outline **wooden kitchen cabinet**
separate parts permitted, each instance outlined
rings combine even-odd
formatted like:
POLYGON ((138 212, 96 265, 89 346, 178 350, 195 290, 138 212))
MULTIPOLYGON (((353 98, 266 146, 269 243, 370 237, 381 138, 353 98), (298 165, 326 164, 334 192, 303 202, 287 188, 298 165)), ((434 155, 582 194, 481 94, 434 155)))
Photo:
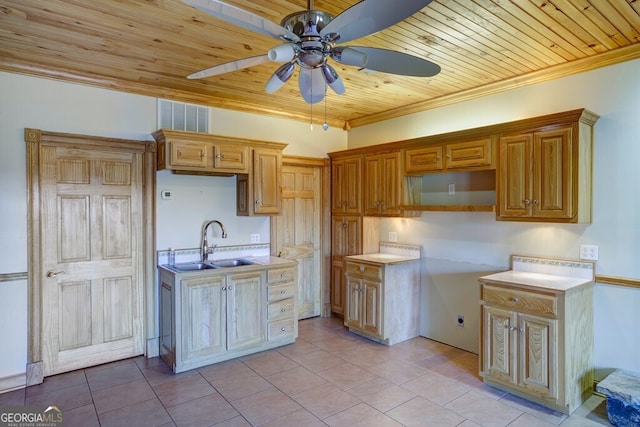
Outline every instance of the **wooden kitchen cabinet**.
POLYGON ((420 270, 419 259, 396 263, 380 263, 361 260, 367 255, 347 257, 345 262, 346 292, 346 308, 344 316, 344 324, 351 331, 387 345, 391 345, 418 336, 419 318, 419 304, 420 270))
POLYGON ((497 201, 497 219, 513 221, 545 221, 550 222, 591 223, 592 175, 592 127, 598 116, 586 111, 576 121, 548 126, 537 130, 502 136, 499 142, 499 159, 497 201))
POLYGON ((402 212, 400 208, 402 191, 401 160, 401 152, 395 152, 378 154, 365 157, 364 164, 364 214, 370 216, 399 216, 402 212))
POLYGON ((290 341, 297 336, 298 324, 297 320, 298 316, 297 312, 298 306, 296 303, 297 294, 296 267, 284 267, 271 269, 267 271, 267 295, 268 339, 269 341, 286 340, 290 341))
POLYGON ((495 168, 495 157, 494 146, 492 137, 485 137, 468 141, 429 145, 417 148, 408 148, 404 150, 405 168, 406 175, 419 175, 432 172, 439 172, 457 170, 469 170, 488 169, 495 168))
POLYGON ((160 356, 175 373, 266 350, 294 342, 297 336, 296 262, 279 261, 277 266, 268 267, 253 265, 231 273, 225 273, 217 270, 195 273, 175 273, 160 267, 160 356))
POLYGON ((153 133, 154 138, 158 141, 158 170, 167 169, 182 173, 192 173, 229 176, 238 173, 249 173, 249 152, 250 146, 247 140, 224 137, 208 134, 161 129, 153 133))
POLYGON ((569 414, 580 406, 593 387, 593 288, 591 284, 567 291, 551 291, 547 288, 527 287, 517 284, 501 283, 480 279, 481 306, 480 373, 486 383, 505 390, 561 412, 569 414))
POLYGON ((363 167, 362 169, 363 156, 354 156, 338 157, 332 158, 331 165, 331 173, 332 177, 331 190, 331 205, 332 213, 342 215, 357 215, 362 214, 362 183, 363 167))
POLYGON ((237 215, 241 216, 264 215, 277 215, 281 213, 282 206, 282 149, 254 148, 251 153, 253 158, 251 174, 237 174, 237 215))
POLYGON ((344 257, 348 255, 354 255, 360 253, 362 249, 362 227, 363 219, 359 216, 332 216, 332 238, 331 242, 332 266, 331 301, 331 310, 335 313, 343 315, 346 296, 344 268, 344 257))

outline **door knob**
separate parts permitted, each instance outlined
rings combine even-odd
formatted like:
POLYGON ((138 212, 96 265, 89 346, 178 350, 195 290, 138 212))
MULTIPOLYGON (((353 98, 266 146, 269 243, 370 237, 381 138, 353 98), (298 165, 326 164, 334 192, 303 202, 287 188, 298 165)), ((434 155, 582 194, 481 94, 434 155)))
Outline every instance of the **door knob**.
POLYGON ((54 278, 58 275, 60 274, 64 274, 66 272, 64 271, 57 271, 49 270, 46 275, 46 277, 50 278, 54 278))

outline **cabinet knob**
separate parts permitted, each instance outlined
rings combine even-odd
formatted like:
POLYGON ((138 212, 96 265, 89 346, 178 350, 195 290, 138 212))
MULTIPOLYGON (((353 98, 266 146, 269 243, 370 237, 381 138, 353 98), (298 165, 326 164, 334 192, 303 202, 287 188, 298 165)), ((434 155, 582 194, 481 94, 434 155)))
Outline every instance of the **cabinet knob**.
POLYGON ((286 328, 284 327, 282 327, 281 330, 281 332, 286 332, 286 328))
POLYGON ((517 303, 519 302, 519 298, 515 297, 513 297, 512 300, 512 302, 517 303))
POLYGON ((533 203, 534 205, 538 205, 539 203, 539 201, 538 200, 534 200, 533 203))
POLYGON ((282 295, 283 295, 287 292, 285 290, 281 290, 280 293, 282 295))
POLYGON ((222 289, 224 292, 227 288, 226 287, 222 287, 222 289))
POLYGON ((281 312, 284 312, 282 313, 286 312, 286 309, 285 308, 281 308, 281 312))
POLYGON ((509 326, 508 329, 509 331, 513 331, 517 329, 515 326, 509 326))
POLYGON ((255 202, 256 205, 260 204, 260 199, 257 199, 255 202))
POLYGON ((529 205, 531 203, 530 200, 526 199, 523 201, 525 205, 529 205))
POLYGON ((228 290, 232 290, 233 289, 232 286, 228 286, 227 288, 228 290))
POLYGON ((207 157, 207 156, 206 152, 201 152, 201 158, 203 158, 207 157))

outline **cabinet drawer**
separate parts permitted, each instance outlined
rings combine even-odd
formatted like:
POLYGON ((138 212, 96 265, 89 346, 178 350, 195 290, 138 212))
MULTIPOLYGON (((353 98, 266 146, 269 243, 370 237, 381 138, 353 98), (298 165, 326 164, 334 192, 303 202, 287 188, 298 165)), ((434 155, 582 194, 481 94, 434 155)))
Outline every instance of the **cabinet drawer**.
POLYGON ((383 267, 368 264, 348 262, 347 264, 346 273, 348 275, 353 275, 382 280, 382 271, 383 267))
POLYGON ((268 301, 271 302, 285 299, 294 297, 295 291, 295 287, 294 283, 283 283, 285 284, 273 285, 268 286, 268 301))
POLYGON ((274 302, 268 305, 268 317, 269 321, 279 320, 288 318, 293 317, 294 313, 294 302, 293 298, 283 300, 274 302))
POLYGON ((487 303, 506 307, 512 309, 533 313, 547 315, 557 315, 557 297, 550 295, 541 294, 518 290, 487 285, 483 285, 481 299, 487 303))
POLYGON ((271 340, 283 338, 290 337, 295 333, 295 319, 290 318, 288 319, 280 320, 278 321, 270 322, 268 326, 268 339, 271 340))
POLYGON ((287 267, 285 268, 281 268, 268 270, 267 275, 267 282, 270 283, 289 281, 294 281, 295 277, 295 273, 296 271, 294 267, 287 267))

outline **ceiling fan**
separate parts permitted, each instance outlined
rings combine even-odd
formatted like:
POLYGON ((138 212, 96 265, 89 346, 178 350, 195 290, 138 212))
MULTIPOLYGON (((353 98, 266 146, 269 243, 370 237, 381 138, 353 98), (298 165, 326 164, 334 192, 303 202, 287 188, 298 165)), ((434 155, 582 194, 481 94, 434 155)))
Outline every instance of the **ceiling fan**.
POLYGON ((265 85, 266 93, 273 93, 282 87, 292 76, 297 65, 300 69, 298 79, 301 96, 309 104, 320 102, 325 96, 327 86, 340 95, 345 92, 344 84, 334 68, 327 63, 328 57, 343 65, 407 76, 429 77, 440 73, 440 67, 434 63, 415 56, 391 50, 361 46, 337 46, 338 43, 345 43, 378 32, 407 18, 428 5, 433 0, 363 0, 334 17, 328 13, 313 9, 312 0, 307 1, 307 10, 296 12, 284 17, 279 25, 248 11, 218 0, 181 0, 186 4, 221 19, 239 26, 285 42, 271 49, 265 54, 225 63, 193 73, 186 78, 198 79, 235 71, 269 62, 283 62, 265 85))

